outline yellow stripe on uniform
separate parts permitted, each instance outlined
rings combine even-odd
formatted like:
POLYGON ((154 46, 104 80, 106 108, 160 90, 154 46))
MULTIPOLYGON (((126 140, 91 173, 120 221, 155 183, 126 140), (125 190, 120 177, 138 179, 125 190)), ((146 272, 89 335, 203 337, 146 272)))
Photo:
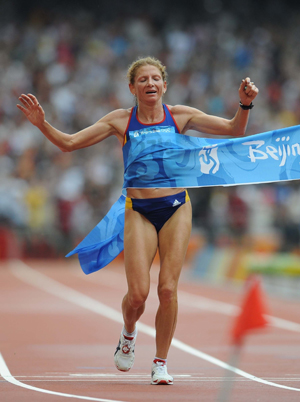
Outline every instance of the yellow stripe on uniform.
POLYGON ((190 200, 189 194, 188 193, 186 189, 185 191, 186 193, 185 198, 185 202, 189 202, 190 200))
POLYGON ((128 197, 126 197, 125 205, 125 209, 133 209, 132 203, 132 199, 128 197))

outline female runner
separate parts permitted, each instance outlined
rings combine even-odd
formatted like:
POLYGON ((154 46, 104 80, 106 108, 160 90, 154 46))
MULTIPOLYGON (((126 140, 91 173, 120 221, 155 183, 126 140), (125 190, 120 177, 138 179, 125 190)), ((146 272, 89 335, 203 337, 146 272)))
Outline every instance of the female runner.
MULTIPOLYGON (((145 309, 145 304, 150 288, 150 269, 157 250, 160 256, 160 267, 158 289, 159 307, 155 318, 156 336, 156 354, 152 364, 151 377, 151 384, 173 384, 173 378, 167 373, 167 356, 176 326, 178 305, 177 304, 177 287, 191 232, 192 209, 187 190, 178 188, 128 188, 125 211, 124 248, 125 268, 128 285, 128 293, 123 297, 122 308, 124 324, 114 358, 117 369, 127 372, 133 366, 135 345, 137 333, 136 324, 145 309)), ((134 61, 128 70, 129 89, 136 98, 137 106, 131 109, 118 109, 106 115, 93 125, 72 135, 66 134, 56 129, 45 120, 45 112, 35 96, 22 94, 19 99, 23 105, 17 105, 33 125, 37 126, 47 138, 64 152, 69 152, 96 144, 113 135, 117 137, 121 145, 130 140, 130 132, 158 126, 172 126, 178 134, 184 134, 190 129, 209 134, 239 137, 244 136, 252 103, 259 91, 249 77, 243 80, 239 89, 240 106, 234 118, 230 120, 205 114, 197 109, 181 105, 169 106, 163 104, 162 99, 167 89, 166 70, 160 61, 151 57, 134 61)))

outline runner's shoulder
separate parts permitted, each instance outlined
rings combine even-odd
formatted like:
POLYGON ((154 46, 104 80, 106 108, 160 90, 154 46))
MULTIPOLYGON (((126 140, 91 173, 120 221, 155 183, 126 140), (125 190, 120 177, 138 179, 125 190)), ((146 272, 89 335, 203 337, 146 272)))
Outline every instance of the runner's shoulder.
POLYGON ((195 112, 196 109, 192 107, 184 105, 176 105, 174 106, 168 105, 169 110, 170 110, 174 117, 190 116, 191 115, 195 112))
POLYGON ((117 109, 112 111, 107 114, 101 119, 99 120, 110 122, 108 121, 124 120, 129 119, 131 111, 131 108, 127 109, 117 109))

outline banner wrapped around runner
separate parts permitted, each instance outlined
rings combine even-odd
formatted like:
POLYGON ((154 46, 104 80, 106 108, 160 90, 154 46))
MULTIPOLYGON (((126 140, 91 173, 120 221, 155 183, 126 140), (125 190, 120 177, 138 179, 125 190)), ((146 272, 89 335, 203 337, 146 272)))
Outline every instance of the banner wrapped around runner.
POLYGON ((173 187, 191 187, 222 186, 269 182, 298 179, 300 178, 300 126, 296 126, 246 137, 230 139, 210 139, 188 136, 174 133, 162 132, 153 132, 155 128, 151 127, 151 133, 130 133, 130 141, 126 143, 123 149, 125 170, 124 175, 124 188, 173 187))
MULTIPOLYGON (((123 147, 124 167, 124 188, 177 188, 220 186, 231 186, 245 184, 253 184, 300 179, 300 126, 287 128, 241 138, 225 139, 212 139, 193 137, 175 133, 173 127, 152 127, 129 133, 130 139, 123 147)), ((93 230, 68 256, 78 253, 81 266, 85 273, 90 273, 100 269, 105 266, 117 256, 123 249, 123 239, 125 204, 125 197, 121 196, 106 216, 93 230)))

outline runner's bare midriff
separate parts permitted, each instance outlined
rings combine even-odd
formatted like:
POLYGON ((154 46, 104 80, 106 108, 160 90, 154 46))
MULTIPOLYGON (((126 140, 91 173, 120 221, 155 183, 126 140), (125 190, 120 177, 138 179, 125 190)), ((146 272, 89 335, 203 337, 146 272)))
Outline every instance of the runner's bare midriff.
POLYGON ((131 198, 145 199, 163 197, 179 193, 185 190, 182 188, 150 188, 142 189, 132 188, 128 188, 127 191, 127 196, 131 198))

